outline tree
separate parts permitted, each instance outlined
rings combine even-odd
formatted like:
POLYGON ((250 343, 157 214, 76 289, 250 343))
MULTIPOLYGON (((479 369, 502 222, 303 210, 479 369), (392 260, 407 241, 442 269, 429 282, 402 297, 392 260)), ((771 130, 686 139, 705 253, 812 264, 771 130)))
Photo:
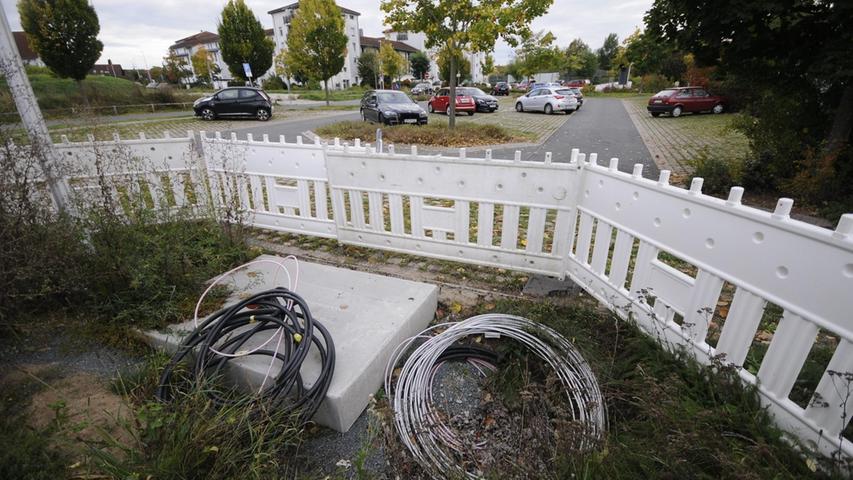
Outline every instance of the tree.
POLYGON ((409 62, 411 66, 412 74, 416 79, 423 79, 430 70, 430 59, 423 51, 419 51, 410 55, 409 62))
POLYGON ((196 76, 202 81, 206 83, 212 81, 213 75, 217 73, 218 67, 211 53, 202 45, 191 57, 192 66, 196 76))
POLYGON ((487 77, 492 74, 495 70, 494 57, 490 54, 486 54, 484 59, 481 65, 482 73, 487 77))
POLYGON ((261 76, 269 70, 272 65, 272 59, 274 48, 273 42, 267 37, 263 27, 250 8, 245 4, 244 0, 229 0, 221 13, 221 17, 218 25, 219 43, 223 60, 227 64, 232 76, 239 79, 248 80, 244 72, 243 64, 248 63, 255 78, 261 76))
POLYGON ((183 58, 172 53, 166 57, 164 57, 164 61, 162 69, 162 74, 167 82, 176 84, 182 82, 180 81, 193 75, 192 72, 183 58))
POLYGON ((362 79, 363 84, 368 84, 374 88, 378 87, 379 65, 379 61, 377 53, 372 50, 366 50, 358 57, 357 64, 358 74, 362 79))
POLYGON ((443 49, 438 54, 437 62, 439 70, 439 79, 449 84, 451 76, 451 61, 455 59, 451 58, 455 55, 456 72, 460 80, 467 80, 471 78, 471 65, 469 60, 465 56, 447 49, 443 49))
POLYGON ((149 74, 151 78, 155 81, 162 82, 163 80, 163 68, 158 66, 154 66, 149 70, 149 74))
MULTIPOLYGON (((426 36, 426 48, 446 48, 456 53, 451 58, 449 75, 450 93, 451 98, 455 98, 457 60, 463 51, 485 52, 493 50, 496 40, 501 38, 512 46, 517 45, 519 40, 530 35, 530 24, 533 19, 546 13, 554 0, 489 0, 478 2, 460 2, 456 0, 382 0, 381 8, 386 14, 385 23, 397 31, 408 31, 423 32, 426 36)), ((450 102, 451 114, 448 125, 452 130, 455 126, 455 102, 450 102)))
MULTIPOLYGON (((721 0, 710 3, 699 0, 656 0, 644 18, 647 30, 656 41, 670 43, 682 51, 693 53, 697 66, 719 66, 719 74, 749 88, 743 99, 749 109, 756 113, 753 125, 747 129, 753 143, 767 143, 763 135, 778 136, 778 144, 791 145, 794 138, 800 143, 800 152, 778 150, 772 156, 769 149, 759 153, 762 157, 760 164, 767 165, 771 157, 778 157, 778 162, 791 170, 797 158, 818 157, 827 182, 838 186, 834 194, 853 196, 853 154, 849 149, 853 124, 853 57, 850 53, 853 31, 849 27, 853 12, 853 3, 803 0, 765 0, 759 1, 721 0), (794 101, 790 102, 792 86, 796 86, 794 101), (783 123, 791 128, 779 128, 783 123)), ((822 195, 833 195, 833 188, 818 188, 822 195)))
POLYGON ((287 51, 282 49, 275 57, 273 61, 273 66, 275 74, 278 76, 285 79, 285 83, 289 93, 291 90, 291 83, 294 81, 300 84, 306 83, 308 79, 304 73, 294 68, 294 66, 287 63, 287 51))
MULTIPOLYGON (((388 77, 391 82, 405 72, 406 65, 405 58, 394 49, 392 43, 387 41, 382 41, 380 45, 379 58, 380 70, 383 75, 388 77)), ((384 79, 382 83, 384 84, 384 79)))
POLYGON ((329 95, 328 80, 343 69, 348 41, 344 29, 344 21, 339 7, 331 0, 301 0, 288 32, 286 63, 304 74, 310 79, 324 82, 327 106, 329 103, 329 95))
POLYGON ((547 72, 558 72, 564 69, 565 61, 565 57, 558 47, 553 45, 555 38, 551 32, 539 32, 524 40, 518 50, 516 50, 516 62, 518 66, 519 73, 527 78, 538 73, 547 72))
POLYGON ((93 7, 85 0, 20 0, 18 6, 22 27, 31 46, 47 66, 57 75, 63 78, 71 78, 75 80, 87 106, 88 99, 82 85, 82 81, 100 56, 104 45, 97 38, 100 29, 97 15, 93 7))
POLYGON ((611 69, 612 65, 611 64, 614 56, 616 55, 619 44, 618 36, 614 33, 610 33, 605 39, 602 47, 597 50, 599 68, 607 70, 611 69))
POLYGON ((598 67, 598 58, 588 45, 579 38, 572 40, 564 53, 566 58, 565 63, 566 73, 570 76, 585 78, 590 78, 594 77, 598 67))

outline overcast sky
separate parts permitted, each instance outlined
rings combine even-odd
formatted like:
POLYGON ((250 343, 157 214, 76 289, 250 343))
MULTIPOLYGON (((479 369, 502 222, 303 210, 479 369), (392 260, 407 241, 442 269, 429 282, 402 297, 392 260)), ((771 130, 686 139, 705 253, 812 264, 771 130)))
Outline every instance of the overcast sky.
MULTIPOLYGON (((225 0, 155 0, 139 1, 117 0, 93 0, 101 25, 100 39, 104 44, 103 54, 98 63, 106 63, 108 58, 126 68, 152 66, 160 63, 168 48, 175 41, 203 30, 216 31, 218 17, 225 0)), ((642 24, 643 13, 652 5, 652 0, 555 0, 548 13, 533 22, 534 31, 549 30, 555 34, 560 46, 566 46, 572 39, 580 37, 594 49, 600 47, 609 32, 616 32, 621 40, 642 24)), ((379 0, 338 0, 340 5, 361 13, 359 23, 366 36, 380 36, 383 29, 379 0)), ((245 0, 267 29, 272 26, 271 16, 266 12, 294 1, 245 0)), ((1 0, 13 30, 21 30, 20 22, 16 7, 17 0, 1 0)), ((495 50, 496 64, 502 64, 512 57, 512 49, 500 41, 495 50)))

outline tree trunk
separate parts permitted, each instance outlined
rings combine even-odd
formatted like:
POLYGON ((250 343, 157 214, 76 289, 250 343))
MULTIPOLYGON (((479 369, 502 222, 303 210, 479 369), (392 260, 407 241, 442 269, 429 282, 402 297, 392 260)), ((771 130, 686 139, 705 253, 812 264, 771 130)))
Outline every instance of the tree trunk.
POLYGON ((451 50, 449 81, 449 114, 448 125, 450 130, 455 130, 456 100, 456 80, 457 60, 455 51, 451 50))
POLYGON ((85 108, 87 110, 89 110, 90 105, 88 97, 83 84, 82 80, 78 79, 76 82, 78 86, 78 89, 83 99, 85 108))
POLYGON ((824 153, 828 155, 837 155, 842 148, 848 144, 853 126, 853 84, 845 86, 842 95, 834 116, 832 125, 826 143, 824 153))
POLYGON ((328 83, 328 79, 326 79, 324 80, 325 88, 325 93, 326 105, 328 106, 330 105, 329 90, 328 83))

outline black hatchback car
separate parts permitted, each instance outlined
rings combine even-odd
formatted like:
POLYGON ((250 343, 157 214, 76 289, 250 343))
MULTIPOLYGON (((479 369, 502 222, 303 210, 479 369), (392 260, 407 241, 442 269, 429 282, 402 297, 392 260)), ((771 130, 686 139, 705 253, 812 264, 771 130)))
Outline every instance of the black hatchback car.
POLYGON ((273 110, 272 102, 269 96, 261 89, 249 87, 231 87, 217 91, 211 96, 200 98, 194 102, 193 107, 196 116, 199 116, 205 120, 212 120, 218 117, 234 117, 238 116, 255 118, 264 122, 271 118, 273 110))
POLYGON ((490 113, 496 111, 499 107, 497 99, 493 96, 487 94, 478 88, 470 87, 459 87, 457 90, 457 95, 463 95, 472 97, 475 103, 477 112, 485 112, 490 113))
POLYGON ((506 82, 497 82, 494 86, 492 90, 492 95, 498 96, 502 95, 507 96, 510 94, 510 85, 506 82))
POLYGON ((389 125, 406 124, 424 125, 428 123, 427 113, 404 92, 393 90, 373 90, 366 93, 361 100, 360 113, 363 120, 381 123, 389 125))

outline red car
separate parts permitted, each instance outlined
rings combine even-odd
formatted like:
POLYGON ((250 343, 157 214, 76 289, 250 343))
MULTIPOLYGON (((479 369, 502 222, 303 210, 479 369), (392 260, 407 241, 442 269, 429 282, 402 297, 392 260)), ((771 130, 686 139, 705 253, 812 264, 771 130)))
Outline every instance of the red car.
MULTIPOLYGON (((449 88, 442 88, 428 101, 428 110, 430 113, 441 112, 450 113, 449 98, 449 88)), ((455 103, 456 113, 467 112, 469 116, 473 116, 476 109, 476 105, 473 98, 467 95, 462 95, 458 90, 455 103)))
POLYGON ((725 97, 710 94, 704 87, 681 87, 679 88, 669 88, 661 91, 649 99, 647 108, 653 117, 657 117, 666 112, 675 118, 686 112, 700 112, 709 111, 718 114, 725 110, 725 97))

